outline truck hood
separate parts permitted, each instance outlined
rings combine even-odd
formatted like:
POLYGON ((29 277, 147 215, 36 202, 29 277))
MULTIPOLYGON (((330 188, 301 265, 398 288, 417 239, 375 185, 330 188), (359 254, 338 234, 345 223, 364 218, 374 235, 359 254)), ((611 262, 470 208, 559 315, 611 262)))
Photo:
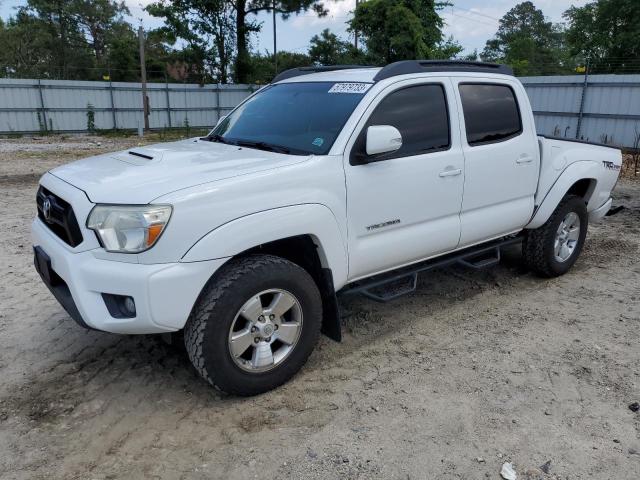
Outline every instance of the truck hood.
POLYGON ((148 146, 88 158, 53 169, 49 173, 84 191, 93 203, 105 203, 145 204, 167 193, 197 185, 286 166, 308 160, 308 156, 296 156, 258 150, 196 139, 148 146))

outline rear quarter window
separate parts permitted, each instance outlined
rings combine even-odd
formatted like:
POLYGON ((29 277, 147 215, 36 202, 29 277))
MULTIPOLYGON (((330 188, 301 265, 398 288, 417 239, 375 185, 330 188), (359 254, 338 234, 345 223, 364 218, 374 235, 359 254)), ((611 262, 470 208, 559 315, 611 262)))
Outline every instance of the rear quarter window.
POLYGON ((522 133, 522 121, 515 93, 511 87, 506 85, 478 83, 466 83, 458 85, 461 97, 465 122, 467 141, 469 145, 473 146, 504 141, 514 137, 522 133))

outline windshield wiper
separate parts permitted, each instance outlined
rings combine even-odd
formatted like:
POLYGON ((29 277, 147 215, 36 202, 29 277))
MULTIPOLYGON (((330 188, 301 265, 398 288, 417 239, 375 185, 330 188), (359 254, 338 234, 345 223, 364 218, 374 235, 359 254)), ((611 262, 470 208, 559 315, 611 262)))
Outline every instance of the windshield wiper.
POLYGON ((210 135, 201 139, 202 140, 221 143, 226 144, 232 145, 236 145, 236 143, 225 138, 222 135, 218 134, 213 134, 215 135, 210 135))
POLYGON ((279 153, 289 154, 292 151, 288 148, 283 146, 277 145, 262 141, 237 140, 235 144, 241 146, 252 148, 279 153))

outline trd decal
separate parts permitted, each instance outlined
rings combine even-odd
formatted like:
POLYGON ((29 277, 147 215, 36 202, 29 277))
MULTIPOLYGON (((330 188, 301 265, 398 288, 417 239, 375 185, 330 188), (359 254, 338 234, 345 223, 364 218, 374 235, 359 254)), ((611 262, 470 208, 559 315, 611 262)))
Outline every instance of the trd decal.
POLYGON ((619 171, 621 168, 621 166, 609 161, 602 161, 604 168, 611 170, 619 171))

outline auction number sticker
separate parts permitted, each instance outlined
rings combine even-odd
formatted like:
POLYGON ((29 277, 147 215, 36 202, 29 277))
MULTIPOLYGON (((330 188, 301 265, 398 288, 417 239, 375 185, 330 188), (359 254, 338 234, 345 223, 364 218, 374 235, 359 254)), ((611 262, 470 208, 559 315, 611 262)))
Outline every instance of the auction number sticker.
POLYGON ((335 83, 327 93, 353 94, 361 94, 366 92, 372 85, 368 83, 357 83, 354 82, 350 83, 335 83))

